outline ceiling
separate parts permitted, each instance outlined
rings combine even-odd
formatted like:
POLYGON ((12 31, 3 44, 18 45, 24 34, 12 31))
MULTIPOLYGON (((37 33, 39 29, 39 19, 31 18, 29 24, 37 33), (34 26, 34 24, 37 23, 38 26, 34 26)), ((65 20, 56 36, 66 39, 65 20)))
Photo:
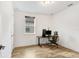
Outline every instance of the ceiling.
POLYGON ((40 3, 43 1, 16 1, 18 2, 14 2, 14 5, 15 9, 22 11, 33 13, 37 13, 42 14, 52 15, 61 11, 67 8, 69 8, 69 7, 79 3, 78 1, 54 1, 54 3, 52 4, 44 5, 40 3))

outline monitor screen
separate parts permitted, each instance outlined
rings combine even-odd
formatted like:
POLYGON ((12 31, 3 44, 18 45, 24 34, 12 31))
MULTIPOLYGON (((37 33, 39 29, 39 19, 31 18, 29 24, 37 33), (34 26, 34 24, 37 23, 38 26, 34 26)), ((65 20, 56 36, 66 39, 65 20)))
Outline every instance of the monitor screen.
POLYGON ((51 35, 51 30, 47 30, 46 33, 46 35, 51 35))

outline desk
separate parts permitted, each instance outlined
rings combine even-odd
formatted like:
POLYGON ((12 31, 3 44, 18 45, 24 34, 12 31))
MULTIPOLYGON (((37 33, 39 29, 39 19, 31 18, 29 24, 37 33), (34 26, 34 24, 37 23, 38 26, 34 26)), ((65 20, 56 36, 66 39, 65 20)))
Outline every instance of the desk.
POLYGON ((40 41, 40 39, 45 38, 47 38, 49 40, 51 40, 49 39, 53 37, 52 36, 48 36, 44 37, 40 36, 36 36, 38 39, 38 46, 41 46, 40 41))

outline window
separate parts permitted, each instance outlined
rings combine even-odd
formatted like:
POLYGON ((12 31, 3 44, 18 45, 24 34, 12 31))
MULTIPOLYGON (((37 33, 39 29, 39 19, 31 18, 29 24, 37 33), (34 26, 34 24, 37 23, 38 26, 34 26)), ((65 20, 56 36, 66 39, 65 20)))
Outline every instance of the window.
POLYGON ((35 17, 27 16, 25 16, 25 33, 35 33, 35 17))

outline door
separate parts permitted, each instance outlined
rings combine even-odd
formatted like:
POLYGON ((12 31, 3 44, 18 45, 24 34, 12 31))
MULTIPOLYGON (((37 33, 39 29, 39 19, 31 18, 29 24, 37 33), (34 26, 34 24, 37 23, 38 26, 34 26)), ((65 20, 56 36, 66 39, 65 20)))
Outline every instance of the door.
POLYGON ((6 58, 11 57, 11 55, 13 48, 13 14, 14 16, 13 11, 13 5, 11 1, 0 1, 0 5, 1 13, 1 17, 2 23, 1 21, 2 25, 2 32, 1 30, 2 34, 2 39, 1 40, 3 41, 0 43, 4 46, 6 47, 2 50, 1 49, 0 57, 2 58, 6 58))

